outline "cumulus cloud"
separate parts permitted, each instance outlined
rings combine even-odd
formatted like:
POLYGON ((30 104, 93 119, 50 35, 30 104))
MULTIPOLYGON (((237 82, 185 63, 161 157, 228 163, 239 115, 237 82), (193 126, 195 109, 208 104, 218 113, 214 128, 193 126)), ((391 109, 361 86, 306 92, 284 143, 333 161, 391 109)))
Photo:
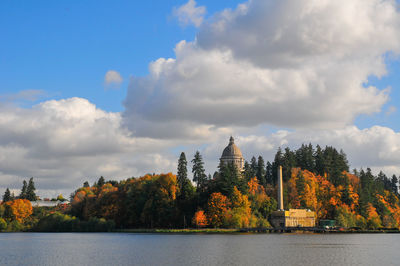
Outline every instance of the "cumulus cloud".
MULTIPOLYGON (((352 168, 372 168, 376 173, 381 170, 390 175, 394 174, 400 175, 400 133, 386 127, 376 126, 364 129, 360 129, 355 126, 348 126, 344 128, 335 130, 296 130, 294 131, 282 130, 272 133, 263 135, 240 135, 236 138, 235 142, 241 150, 245 159, 249 161, 252 156, 263 156, 265 160, 273 161, 275 153, 279 147, 284 148, 298 149, 303 144, 313 143, 314 147, 318 144, 322 147, 329 146, 344 150, 348 157, 349 162, 352 168)), ((223 149, 228 143, 228 138, 226 137, 209 145, 203 149, 204 157, 208 160, 206 163, 211 170, 216 169, 218 161, 223 149)))
MULTIPOLYGON (((384 170, 389 174, 400 174, 400 134, 387 127, 376 126, 362 130, 354 126, 350 126, 335 130, 283 130, 267 133, 265 128, 226 128, 204 139, 194 138, 190 140, 176 139, 162 139, 136 136, 122 126, 122 118, 120 113, 106 112, 100 109, 85 99, 79 98, 45 101, 31 108, 5 107, 0 108, 0 191, 4 191, 6 187, 16 190, 21 189, 22 180, 34 176, 40 196, 55 196, 60 192, 67 196, 87 179, 91 184, 102 175, 109 179, 119 179, 142 175, 147 173, 176 172, 177 160, 180 152, 185 151, 189 162, 196 150, 200 150, 205 162, 207 173, 212 173, 217 170, 218 160, 232 133, 236 138, 236 142, 246 159, 250 160, 252 156, 262 155, 267 160, 272 160, 278 147, 298 148, 301 144, 310 142, 324 146, 331 145, 346 152, 352 167, 371 167, 375 170, 384 170)), ((164 131, 174 132, 173 127, 164 131)))
POLYGON ((389 53, 399 54, 400 48, 400 15, 395 1, 383 0, 322 1, 296 0, 272 1, 254 0, 238 6, 235 10, 225 10, 203 24, 193 42, 182 41, 176 45, 175 52, 176 58, 160 58, 150 64, 150 74, 145 77, 131 79, 125 104, 124 122, 139 135, 161 137, 163 130, 172 124, 178 137, 194 138, 193 130, 205 137, 225 128, 234 127, 252 127, 265 124, 297 129, 310 127, 319 129, 338 128, 351 124, 357 115, 377 113, 388 99, 389 90, 381 90, 367 83, 370 76, 380 77, 386 74, 385 56, 389 53))
POLYGON ((197 27, 199 27, 203 22, 204 16, 206 12, 206 7, 202 6, 197 6, 197 4, 195 0, 189 0, 187 3, 177 8, 173 8, 173 15, 177 18, 179 22, 182 26, 186 26, 192 24, 197 27))
POLYGON ((118 72, 114 70, 109 70, 105 75, 104 79, 104 83, 106 87, 108 87, 119 88, 121 84, 123 81, 123 79, 119 72, 118 72))
POLYGON ((68 99, 47 101, 28 109, 12 107, 0 108, 0 187, 19 188, 24 178, 35 177, 38 189, 45 193, 52 193, 44 191, 54 191, 71 192, 85 180, 92 182, 103 174, 106 178, 115 179, 126 178, 151 172, 166 172, 174 169, 170 163, 176 159, 167 150, 171 143, 147 138, 135 138, 131 136, 130 132, 121 127, 121 117, 120 113, 105 112, 85 99, 79 98, 72 98, 68 99))

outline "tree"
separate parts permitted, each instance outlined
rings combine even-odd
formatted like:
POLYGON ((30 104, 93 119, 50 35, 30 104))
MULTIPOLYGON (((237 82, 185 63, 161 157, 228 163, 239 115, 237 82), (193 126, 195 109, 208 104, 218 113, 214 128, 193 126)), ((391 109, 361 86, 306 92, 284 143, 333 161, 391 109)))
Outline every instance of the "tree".
POLYGON ((105 183, 105 180, 103 176, 101 176, 98 181, 97 184, 98 187, 102 187, 105 183))
POLYGON ((38 198, 37 197, 35 193, 36 188, 35 187, 33 179, 33 177, 32 176, 29 180, 29 181, 26 192, 26 199, 31 200, 29 201, 34 201, 38 198))
POLYGON ((57 200, 63 202, 67 200, 62 196, 64 195, 60 194, 57 196, 57 200))
POLYGON ((220 174, 217 180, 216 179, 217 186, 216 190, 227 196, 231 196, 233 191, 234 187, 239 187, 242 191, 244 186, 243 182, 244 180, 240 177, 240 173, 238 169, 234 163, 231 162, 227 164, 221 163, 219 167, 220 170, 220 174))
POLYGON ((182 188, 183 185, 187 178, 187 162, 186 157, 184 152, 182 152, 178 161, 177 177, 177 181, 180 188, 182 188))
POLYGON ((257 170, 257 160, 254 156, 251 158, 250 165, 250 175, 249 173, 250 178, 254 178, 252 177, 256 176, 257 170))
POLYGON ((391 181, 391 189, 393 192, 394 193, 397 195, 398 193, 398 179, 396 175, 393 175, 391 181))
POLYGON ((203 210, 199 209, 195 214, 193 217, 192 223, 198 228, 200 227, 204 227, 208 225, 207 219, 205 214, 203 210))
POLYGON ((5 203, 6 208, 5 215, 6 217, 16 221, 20 223, 22 222, 28 217, 32 214, 32 206, 29 200, 25 199, 15 199, 17 200, 10 201, 5 203))
POLYGON ((11 195, 9 188, 7 188, 3 196, 3 202, 7 202, 11 200, 12 200, 11 195))
POLYGON ((201 156, 199 151, 196 151, 194 158, 191 162, 193 163, 192 174, 193 172, 193 181, 196 182, 197 186, 197 189, 205 187, 204 186, 207 178, 206 177, 204 166, 204 162, 202 160, 202 156, 201 156))
POLYGON ((86 187, 90 187, 89 182, 87 181, 85 181, 83 185, 83 187, 88 188, 86 187))
POLYGON ((21 192, 19 196, 20 199, 26 199, 27 197, 27 184, 26 180, 23 180, 23 186, 21 190, 21 192))
POLYGON ((256 175, 258 180, 261 185, 266 186, 265 173, 265 164, 264 160, 262 156, 260 156, 258 157, 257 166, 257 170, 256 175))
POLYGON ((226 224, 227 216, 229 208, 230 203, 227 197, 220 193, 213 193, 210 197, 208 203, 208 212, 207 212, 209 220, 211 226, 216 227, 221 227, 226 224))

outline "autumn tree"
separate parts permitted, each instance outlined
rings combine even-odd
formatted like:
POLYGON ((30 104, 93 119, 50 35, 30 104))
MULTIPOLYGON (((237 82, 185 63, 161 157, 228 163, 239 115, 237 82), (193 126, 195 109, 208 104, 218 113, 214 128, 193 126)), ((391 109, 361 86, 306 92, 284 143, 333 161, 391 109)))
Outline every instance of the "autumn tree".
POLYGON ((203 210, 199 209, 194 215, 192 220, 193 226, 194 224, 197 228, 202 227, 206 227, 208 224, 207 218, 203 210))
POLYGON ((221 227, 226 225, 227 217, 230 203, 227 197, 221 193, 217 192, 212 194, 211 195, 208 202, 208 208, 207 212, 208 218, 209 221, 211 226, 216 227, 221 227))
POLYGON ((6 202, 5 205, 6 209, 5 214, 6 217, 12 220, 16 220, 17 222, 21 223, 32 214, 32 206, 29 200, 25 199, 17 199, 15 200, 6 202))

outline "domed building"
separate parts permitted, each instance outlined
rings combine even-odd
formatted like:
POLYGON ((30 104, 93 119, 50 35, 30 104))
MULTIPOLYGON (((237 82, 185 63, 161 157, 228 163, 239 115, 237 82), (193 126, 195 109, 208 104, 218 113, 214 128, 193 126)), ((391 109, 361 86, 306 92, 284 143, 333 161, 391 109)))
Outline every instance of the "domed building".
POLYGON ((244 159, 240 150, 235 144, 234 142, 234 138, 231 136, 229 141, 229 145, 224 149, 222 155, 220 159, 221 163, 226 164, 232 163, 241 171, 243 171, 244 165, 244 159))

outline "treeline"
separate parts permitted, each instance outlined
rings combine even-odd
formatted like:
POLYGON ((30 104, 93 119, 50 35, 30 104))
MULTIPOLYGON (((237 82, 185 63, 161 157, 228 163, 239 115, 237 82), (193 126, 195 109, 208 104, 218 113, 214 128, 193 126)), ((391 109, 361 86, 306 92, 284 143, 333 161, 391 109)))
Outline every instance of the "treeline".
POLYGON ((9 188, 7 188, 4 194, 2 199, 4 203, 5 202, 12 201, 16 199, 25 199, 30 201, 34 201, 37 200, 35 184, 34 185, 33 177, 31 177, 28 182, 25 180, 23 180, 23 183, 21 191, 19 195, 20 196, 15 196, 14 193, 10 192, 9 188))
MULTIPOLYGON (((16 220, 18 215, 21 223, 31 230, 46 231, 106 231, 115 228, 175 228, 198 227, 220 227, 229 228, 270 226, 268 219, 272 211, 276 210, 276 185, 277 167, 282 164, 284 171, 284 209, 295 208, 311 209, 316 212, 317 219, 335 219, 340 227, 357 227, 365 229, 386 228, 400 228, 400 209, 397 176, 388 177, 381 172, 375 177, 369 168, 356 170, 349 174, 349 166, 345 153, 328 146, 324 148, 310 145, 302 145, 298 150, 278 150, 272 162, 266 161, 260 156, 245 163, 244 171, 240 172, 234 164, 220 164, 218 170, 212 175, 205 173, 204 163, 201 154, 197 151, 189 166, 184 152, 180 155, 176 176, 171 173, 158 175, 152 174, 120 181, 106 180, 102 176, 91 186, 87 181, 71 195, 71 205, 67 208, 61 208, 49 210, 34 208, 20 214, 10 214, 10 205, 6 220, 8 227, 18 225, 12 219, 16 220)), ((12 203, 24 205, 23 198, 19 202, 11 201, 0 204, 0 217, 4 214, 6 206, 12 203)), ((23 209, 15 206, 15 210, 23 209)))

